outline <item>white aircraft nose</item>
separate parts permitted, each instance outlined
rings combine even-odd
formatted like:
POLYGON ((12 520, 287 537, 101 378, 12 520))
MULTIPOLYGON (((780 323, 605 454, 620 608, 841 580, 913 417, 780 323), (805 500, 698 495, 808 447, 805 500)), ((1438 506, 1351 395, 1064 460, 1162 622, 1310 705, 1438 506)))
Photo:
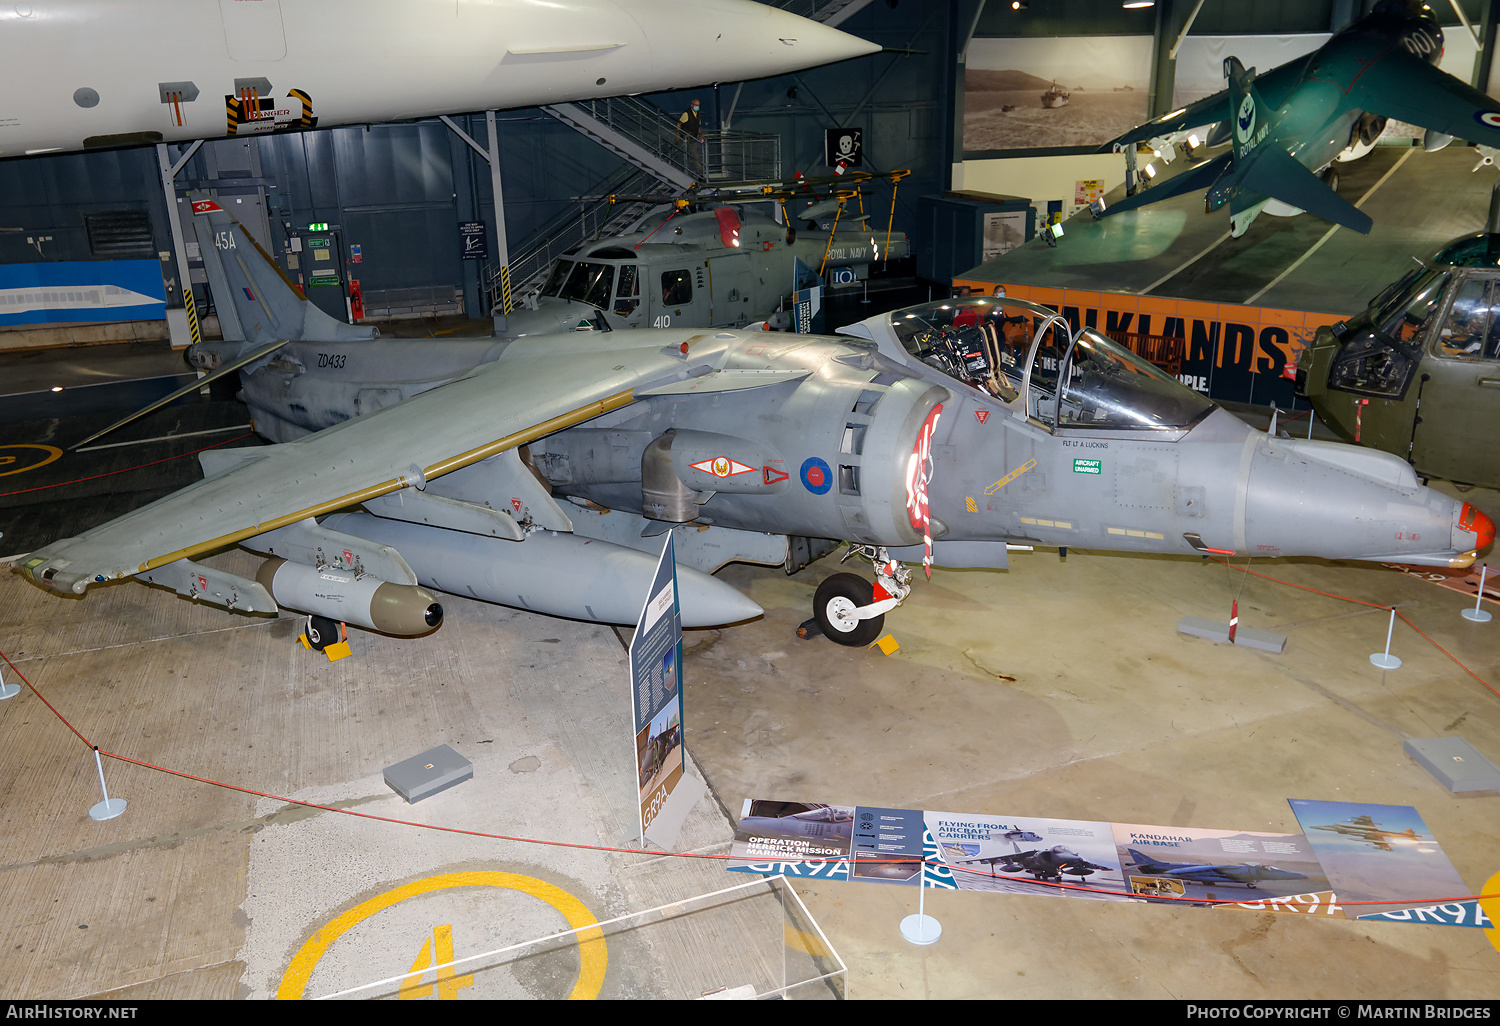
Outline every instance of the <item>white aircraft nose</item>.
POLYGON ((637 0, 622 5, 644 30, 658 66, 679 60, 687 74, 682 85, 704 84, 781 74, 878 52, 878 45, 802 17, 750 0, 637 0))

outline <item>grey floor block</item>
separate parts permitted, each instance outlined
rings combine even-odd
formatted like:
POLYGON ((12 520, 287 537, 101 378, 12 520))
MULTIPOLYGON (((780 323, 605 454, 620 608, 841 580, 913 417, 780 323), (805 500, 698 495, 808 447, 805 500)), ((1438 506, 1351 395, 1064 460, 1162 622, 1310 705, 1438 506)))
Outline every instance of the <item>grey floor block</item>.
POLYGON ((445 744, 388 767, 384 771, 385 782, 409 803, 414 803, 458 784, 473 777, 473 767, 471 762, 445 744))
POLYGON ((1409 739, 1404 742, 1404 750, 1453 792, 1487 790, 1500 790, 1500 768, 1466 741, 1457 737, 1442 737, 1438 738, 1409 739))

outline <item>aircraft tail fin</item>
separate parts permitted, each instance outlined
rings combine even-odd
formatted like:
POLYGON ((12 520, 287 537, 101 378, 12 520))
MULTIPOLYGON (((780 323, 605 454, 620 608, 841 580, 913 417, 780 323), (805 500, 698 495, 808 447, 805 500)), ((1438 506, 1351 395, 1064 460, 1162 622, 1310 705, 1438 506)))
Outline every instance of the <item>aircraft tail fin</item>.
POLYGON ((1254 85, 1256 73, 1254 68, 1246 69, 1236 56, 1224 58, 1223 68, 1228 85, 1233 152, 1237 160, 1253 151, 1269 133, 1276 119, 1276 112, 1264 104, 1254 85))
POLYGON ((192 204, 199 228, 200 249, 226 341, 244 341, 246 348, 263 346, 280 339, 292 341, 336 342, 371 340, 380 336, 377 327, 348 325, 324 313, 304 297, 241 224, 215 202, 203 199, 192 204))
POLYGON ((1255 69, 1245 69, 1238 59, 1231 56, 1224 60, 1224 71, 1229 83, 1230 108, 1234 158, 1239 171, 1239 185, 1230 208, 1237 219, 1237 235, 1241 233, 1268 197, 1367 235, 1373 224, 1372 219, 1340 196, 1313 171, 1303 165, 1276 141, 1262 145, 1272 134, 1280 113, 1264 103, 1255 86, 1255 69))

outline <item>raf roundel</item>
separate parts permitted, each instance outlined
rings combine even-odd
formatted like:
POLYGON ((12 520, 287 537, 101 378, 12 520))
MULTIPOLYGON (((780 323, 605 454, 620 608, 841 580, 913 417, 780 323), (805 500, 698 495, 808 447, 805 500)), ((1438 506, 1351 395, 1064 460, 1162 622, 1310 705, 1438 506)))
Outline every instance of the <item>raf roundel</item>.
POLYGON ((826 494, 830 489, 832 481, 831 471, 827 463, 816 457, 810 457, 802 464, 800 473, 801 481, 810 493, 819 495, 826 494))
POLYGON ((1500 128, 1500 111, 1484 111, 1475 113, 1476 120, 1489 127, 1500 128))

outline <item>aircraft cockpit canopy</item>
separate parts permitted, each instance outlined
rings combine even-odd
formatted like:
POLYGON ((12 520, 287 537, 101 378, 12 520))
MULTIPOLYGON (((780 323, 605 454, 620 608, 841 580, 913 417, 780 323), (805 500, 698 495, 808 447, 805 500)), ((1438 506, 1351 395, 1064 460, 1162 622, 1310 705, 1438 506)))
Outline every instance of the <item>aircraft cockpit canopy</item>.
POLYGON ((1480 233, 1455 240, 1443 246, 1426 262, 1428 266, 1478 267, 1495 268, 1500 267, 1500 234, 1480 233))
POLYGON ((1050 428, 1112 430, 1178 430, 1193 425, 1213 408, 1212 402, 1091 327, 1072 332, 1068 322, 1047 308, 1020 301, 991 297, 970 297, 926 304, 890 314, 890 330, 909 354, 955 378, 1010 403, 1025 400, 1027 414, 1050 428))
POLYGON ((634 311, 639 302, 638 269, 633 253, 620 247, 602 250, 578 260, 564 256, 556 261, 540 295, 574 301, 602 310, 612 310, 616 315, 627 316, 634 311), (619 262, 606 262, 610 257, 619 262))

